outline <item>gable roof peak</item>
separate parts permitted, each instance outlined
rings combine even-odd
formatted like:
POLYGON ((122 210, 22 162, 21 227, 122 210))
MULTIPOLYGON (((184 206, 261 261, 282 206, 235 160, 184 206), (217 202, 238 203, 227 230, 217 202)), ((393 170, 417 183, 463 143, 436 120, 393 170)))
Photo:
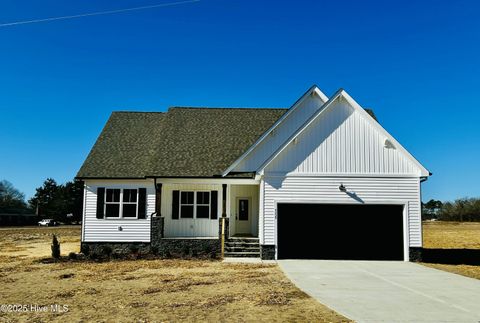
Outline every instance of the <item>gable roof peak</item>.
POLYGON ((308 120, 274 153, 261 165, 257 171, 258 173, 262 174, 265 168, 293 141, 317 118, 325 113, 326 110, 333 106, 335 101, 343 97, 353 109, 357 111, 366 118, 367 121, 371 122, 372 126, 374 127, 388 139, 416 165, 420 170, 422 177, 426 177, 432 174, 422 165, 392 136, 380 125, 372 111, 367 111, 363 108, 342 88, 339 88, 321 108, 308 120))
POLYGON ((293 104, 267 131, 252 145, 236 160, 222 173, 222 176, 226 176, 249 154, 264 140, 268 137, 268 135, 274 131, 277 127, 293 113, 293 111, 301 105, 301 103, 311 96, 316 95, 319 97, 322 102, 322 106, 329 100, 327 96, 320 90, 316 84, 314 84, 298 99, 293 104))
POLYGON ((306 92, 309 93, 311 95, 315 95, 319 96, 322 101, 324 102, 328 101, 328 97, 324 94, 316 84, 315 84, 310 87, 310 89, 306 92))

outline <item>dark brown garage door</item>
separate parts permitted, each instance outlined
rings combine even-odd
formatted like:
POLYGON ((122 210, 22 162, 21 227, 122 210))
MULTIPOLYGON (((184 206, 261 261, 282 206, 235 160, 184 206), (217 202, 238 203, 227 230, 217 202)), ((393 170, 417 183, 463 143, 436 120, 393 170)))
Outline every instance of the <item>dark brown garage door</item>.
POLYGON ((278 259, 333 259, 356 260, 403 260, 403 206, 395 205, 349 205, 327 204, 279 204, 277 213, 278 259))

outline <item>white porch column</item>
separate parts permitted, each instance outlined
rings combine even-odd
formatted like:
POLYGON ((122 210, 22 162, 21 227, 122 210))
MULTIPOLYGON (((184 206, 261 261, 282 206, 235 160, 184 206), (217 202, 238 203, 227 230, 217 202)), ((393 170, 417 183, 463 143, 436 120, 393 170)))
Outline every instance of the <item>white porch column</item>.
POLYGON ((231 197, 231 184, 226 184, 226 192, 227 190, 226 199, 226 217, 229 218, 229 236, 233 235, 232 234, 232 226, 231 209, 231 205, 230 201, 231 197))
POLYGON ((263 176, 262 176, 260 180, 259 195, 259 212, 258 227, 259 225, 258 231, 260 244, 264 244, 264 188, 265 184, 263 176))

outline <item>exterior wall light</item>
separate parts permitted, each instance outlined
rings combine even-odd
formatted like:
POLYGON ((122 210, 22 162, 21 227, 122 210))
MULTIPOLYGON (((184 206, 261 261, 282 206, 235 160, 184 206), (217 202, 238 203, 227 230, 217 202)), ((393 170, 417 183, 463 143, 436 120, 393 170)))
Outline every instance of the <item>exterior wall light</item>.
POLYGON ((395 145, 389 140, 387 139, 385 139, 384 146, 387 149, 396 149, 395 145))

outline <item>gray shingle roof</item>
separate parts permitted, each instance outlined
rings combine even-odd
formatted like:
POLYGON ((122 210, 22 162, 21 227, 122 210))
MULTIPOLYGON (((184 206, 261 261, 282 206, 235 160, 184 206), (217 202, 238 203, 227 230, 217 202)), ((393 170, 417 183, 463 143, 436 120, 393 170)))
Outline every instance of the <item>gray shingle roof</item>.
POLYGON ((113 112, 91 151, 78 173, 77 178, 143 178, 147 176, 170 177, 209 177, 218 176, 230 165, 285 113, 288 109, 195 108, 177 108, 172 108, 166 113, 136 112, 113 112))

